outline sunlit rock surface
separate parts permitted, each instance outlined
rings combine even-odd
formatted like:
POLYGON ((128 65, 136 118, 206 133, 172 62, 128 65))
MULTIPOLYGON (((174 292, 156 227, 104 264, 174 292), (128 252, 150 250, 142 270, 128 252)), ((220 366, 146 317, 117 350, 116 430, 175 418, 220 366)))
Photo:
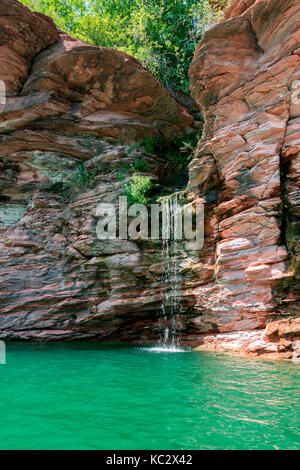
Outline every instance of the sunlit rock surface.
POLYGON ((147 166, 146 173, 157 187, 167 180, 166 160, 148 155, 130 145, 142 139, 163 136, 169 140, 192 130, 193 118, 137 60, 119 51, 88 45, 58 31, 52 21, 43 15, 32 13, 17 1, 5 0, 0 4, 0 79, 6 83, 7 104, 0 116, 0 272, 1 279, 0 339, 34 340, 73 339, 99 339, 132 340, 157 339, 157 310, 161 301, 161 280, 164 267, 159 244, 128 241, 102 241, 97 238, 96 229, 97 223, 96 206, 102 202, 118 203, 118 198, 130 176, 123 168, 134 164, 137 159, 143 158, 147 166))
POLYGON ((200 342, 200 349, 233 350, 237 352, 273 355, 280 354, 284 357, 292 357, 293 342, 299 335, 299 328, 290 327, 290 333, 287 338, 279 334, 275 341, 269 333, 279 319, 289 317, 288 324, 298 324, 297 316, 300 312, 299 287, 300 139, 300 3, 295 0, 280 2, 276 0, 234 0, 225 14, 225 20, 207 32, 197 48, 190 72, 192 93, 205 117, 205 127, 203 139, 199 144, 196 157, 190 165, 190 178, 191 198, 202 197, 207 201, 207 237, 206 248, 203 252, 203 262, 211 265, 212 271, 201 287, 195 289, 196 305, 200 315, 194 321, 202 333, 209 332, 200 342))
MULTIPOLYGON (((163 276, 167 266, 160 243, 124 240, 100 241, 96 234, 96 206, 101 202, 116 202, 130 176, 121 172, 124 165, 132 166, 138 157, 147 162, 147 174, 157 190, 166 183, 171 171, 163 157, 148 154, 129 145, 144 138, 163 136, 169 140, 192 130, 193 118, 138 61, 118 51, 88 45, 59 32, 49 18, 31 12, 16 1, 4 0, 0 6, 0 80, 5 81, 8 93, 7 105, 0 117, 0 338, 10 340, 76 340, 81 339, 156 342, 170 319, 157 319, 164 292, 163 276)), ((243 0, 232 2, 223 22, 208 31, 197 48, 190 72, 192 93, 205 117, 204 133, 189 169, 188 200, 205 203, 205 241, 203 249, 196 253, 180 251, 177 259, 180 283, 176 290, 180 298, 176 316, 176 329, 181 342, 198 348, 264 357, 297 359, 300 354, 299 316, 300 114, 300 6, 297 0, 243 0)))

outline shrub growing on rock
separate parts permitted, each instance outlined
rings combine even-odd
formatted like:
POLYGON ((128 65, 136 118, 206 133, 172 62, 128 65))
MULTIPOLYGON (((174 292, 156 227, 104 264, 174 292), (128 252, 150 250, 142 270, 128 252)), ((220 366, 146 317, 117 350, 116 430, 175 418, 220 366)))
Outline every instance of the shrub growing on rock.
POLYGON ((149 177, 142 176, 136 172, 132 177, 129 183, 124 184, 123 189, 124 189, 123 194, 127 196, 127 200, 129 204, 137 203, 140 204, 147 204, 148 200, 147 195, 152 187, 152 183, 149 177))

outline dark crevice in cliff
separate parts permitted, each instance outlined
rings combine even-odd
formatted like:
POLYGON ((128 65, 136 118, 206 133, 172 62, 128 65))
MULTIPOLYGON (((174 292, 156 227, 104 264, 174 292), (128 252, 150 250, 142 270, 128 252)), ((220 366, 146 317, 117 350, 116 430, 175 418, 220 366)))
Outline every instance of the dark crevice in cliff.
POLYGON ((289 187, 288 176, 290 172, 291 161, 284 158, 284 148, 286 140, 288 125, 290 118, 290 105, 291 107, 290 97, 288 104, 288 117, 286 123, 285 129, 279 156, 280 181, 281 201, 281 208, 282 212, 281 216, 280 233, 280 244, 286 247, 288 257, 287 261, 289 264, 289 273, 292 274, 283 279, 277 291, 277 296, 279 293, 279 308, 281 314, 290 314, 291 312, 289 306, 290 301, 288 298, 290 292, 294 290, 296 281, 297 263, 296 258, 297 254, 295 248, 295 235, 293 232, 291 207, 289 197, 289 187), (290 310, 287 311, 287 306, 290 310))
POLYGON ((24 96, 24 92, 26 87, 27 82, 30 78, 32 74, 36 59, 40 56, 39 55, 43 53, 53 46, 59 43, 60 40, 58 35, 57 41, 50 43, 45 47, 43 48, 38 52, 33 57, 31 61, 30 66, 28 70, 27 76, 24 80, 18 93, 17 96, 24 96))
POLYGON ((289 95, 287 105, 287 118, 285 123, 285 127, 281 145, 279 153, 279 160, 280 182, 280 188, 282 209, 281 226, 280 225, 281 235, 281 244, 285 246, 289 254, 287 238, 287 230, 289 218, 289 207, 288 186, 287 177, 290 163, 284 161, 283 155, 283 151, 286 139, 288 125, 290 118, 290 109, 291 105, 290 101, 291 97, 289 95))
POLYGON ((222 184, 222 181, 221 176, 219 171, 218 166, 217 160, 213 153, 211 155, 214 162, 216 174, 218 179, 218 188, 220 188, 222 184))
POLYGON ((282 208, 283 214, 282 214, 281 237, 282 242, 286 247, 291 261, 292 263, 296 253, 293 246, 295 242, 293 238, 293 230, 292 228, 293 218, 290 201, 289 200, 289 192, 288 175, 290 172, 290 166, 291 164, 289 160, 288 162, 281 162, 281 184, 282 204, 282 208))
POLYGON ((279 301, 278 306, 281 314, 290 316, 297 313, 297 306, 295 305, 296 310, 294 312, 293 304, 293 293, 297 295, 298 287, 298 283, 297 278, 299 274, 299 264, 297 260, 297 240, 294 228, 293 219, 289 197, 289 189, 288 176, 290 169, 290 162, 283 162, 281 157, 280 171, 281 181, 282 216, 281 219, 281 244, 285 246, 288 254, 287 262, 289 263, 289 275, 283 279, 279 286, 276 289, 275 295, 279 296, 279 301))
POLYGON ((287 231, 288 231, 290 215, 289 217, 289 206, 288 187, 287 176, 290 164, 289 162, 283 163, 280 155, 280 178, 281 192, 282 208, 281 231, 281 244, 286 247, 289 254, 288 239, 287 231))

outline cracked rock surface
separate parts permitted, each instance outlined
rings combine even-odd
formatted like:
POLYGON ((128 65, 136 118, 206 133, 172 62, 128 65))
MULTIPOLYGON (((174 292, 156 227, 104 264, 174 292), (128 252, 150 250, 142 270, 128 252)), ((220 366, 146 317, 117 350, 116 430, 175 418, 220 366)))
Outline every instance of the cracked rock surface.
MULTIPOLYGON (((85 44, 57 31, 51 19, 31 12, 16 1, 2 0, 0 7, 0 79, 5 81, 9 100, 0 118, 0 296, 0 338, 10 340, 72 340, 157 341, 161 326, 157 318, 162 292, 162 278, 165 268, 161 244, 136 241, 100 241, 96 235, 96 207, 99 202, 117 202, 123 183, 117 176, 123 164, 132 165, 137 157, 145 159, 148 169, 146 173, 158 187, 163 184, 169 171, 162 156, 149 155, 129 145, 143 138, 164 135, 168 140, 192 128, 193 118, 138 61, 122 53, 85 44), (69 198, 64 198, 64 188, 83 172, 89 180, 69 198)), ((300 3, 296 0, 233 0, 224 20, 206 33, 198 46, 190 69, 191 91, 205 118, 204 133, 189 168, 188 199, 205 203, 205 240, 203 250, 193 254, 182 252, 178 254, 180 277, 177 331, 183 343, 207 350, 234 352, 254 357, 297 359, 300 354, 299 301, 300 131, 300 3)))
POLYGON ((270 329, 273 321, 288 317, 290 322, 296 322, 300 311, 299 290, 299 276, 300 142, 299 138, 300 126, 300 3, 295 0, 280 2, 276 0, 234 0, 225 14, 225 20, 207 32, 197 48, 190 72, 192 93, 205 116, 205 129, 203 139, 199 143, 196 157, 190 165, 190 187, 194 189, 194 198, 200 197, 207 201, 207 235, 206 251, 202 257, 212 268, 211 281, 196 289, 196 307, 202 315, 196 320, 199 326, 211 324, 209 335, 203 335, 201 349, 229 350, 232 337, 232 349, 248 354, 292 357, 293 343, 299 335, 298 328, 286 340, 277 338, 270 348, 270 335, 264 333, 265 326, 270 329), (258 338, 254 345, 248 340, 250 331, 255 331, 258 338), (242 332, 238 338, 234 332, 242 332))
POLYGON ((50 18, 32 12, 15 0, 1 0, 0 5, 0 78, 6 84, 7 102, 0 119, 0 338, 8 340, 74 340, 94 339, 132 340, 157 339, 157 310, 161 301, 161 286, 164 267, 161 257, 161 247, 151 242, 142 245, 132 241, 99 240, 96 233, 97 220, 96 207, 101 202, 118 204, 118 198, 131 175, 124 167, 130 168, 138 159, 143 159, 147 167, 145 173, 157 187, 166 179, 166 161, 154 155, 148 155, 134 145, 142 139, 163 136, 168 140, 182 135, 193 126, 193 117, 137 60, 119 51, 88 45, 59 31, 50 18))

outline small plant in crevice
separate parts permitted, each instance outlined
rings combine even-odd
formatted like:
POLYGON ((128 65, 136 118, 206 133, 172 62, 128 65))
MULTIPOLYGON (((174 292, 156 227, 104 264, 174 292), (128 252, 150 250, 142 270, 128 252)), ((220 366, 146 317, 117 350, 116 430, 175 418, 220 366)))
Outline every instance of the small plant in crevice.
POLYGON ((79 193, 89 188, 94 180, 96 175, 95 172, 87 172, 86 168, 82 162, 80 162, 77 169, 70 182, 66 183, 61 196, 63 201, 68 201, 70 200, 79 193))
POLYGON ((148 165, 146 161, 142 158, 137 158, 139 159, 136 159, 133 165, 134 170, 144 172, 148 170, 148 165))
MULTIPOLYGON (((154 139, 149 137, 131 145, 131 152, 134 148, 141 152, 150 153, 159 158, 162 165, 162 170, 159 177, 158 185, 154 185, 151 192, 153 198, 169 194, 170 186, 177 189, 186 187, 188 179, 188 163, 195 157, 198 141, 201 136, 201 128, 199 131, 195 131, 182 137, 173 138, 172 142, 162 135, 154 139)), ((140 156, 131 167, 131 169, 140 172, 147 171, 147 162, 140 156)))
POLYGON ((130 205, 135 203, 142 204, 147 204, 149 200, 148 196, 150 191, 152 187, 152 183, 149 177, 140 175, 139 173, 134 173, 129 182, 123 185, 123 196, 127 196, 127 200, 130 205))
POLYGON ((124 181, 126 177, 126 173, 125 175, 122 171, 118 171, 116 172, 117 178, 119 181, 124 181))
POLYGON ((182 138, 177 138, 173 140, 168 149, 167 156, 169 160, 177 162, 183 166, 187 166, 190 161, 194 158, 197 145, 199 137, 199 133, 193 133, 182 138))
POLYGON ((194 132, 190 134, 183 137, 174 138, 172 141, 167 140, 164 136, 160 136, 155 139, 153 138, 146 138, 136 144, 136 148, 143 149, 146 153, 155 154, 162 157, 167 161, 175 161, 185 166, 189 163, 189 162, 194 156, 198 140, 200 136, 198 132, 194 132))
POLYGON ((124 181, 127 176, 131 174, 143 172, 147 172, 149 169, 147 162, 142 158, 136 158, 134 162, 130 164, 128 163, 122 164, 113 170, 113 173, 119 181, 124 181))
POLYGON ((147 138, 143 139, 141 143, 140 144, 142 148, 143 148, 145 152, 150 153, 154 153, 155 151, 157 140, 154 140, 156 139, 149 137, 151 138, 147 138))

